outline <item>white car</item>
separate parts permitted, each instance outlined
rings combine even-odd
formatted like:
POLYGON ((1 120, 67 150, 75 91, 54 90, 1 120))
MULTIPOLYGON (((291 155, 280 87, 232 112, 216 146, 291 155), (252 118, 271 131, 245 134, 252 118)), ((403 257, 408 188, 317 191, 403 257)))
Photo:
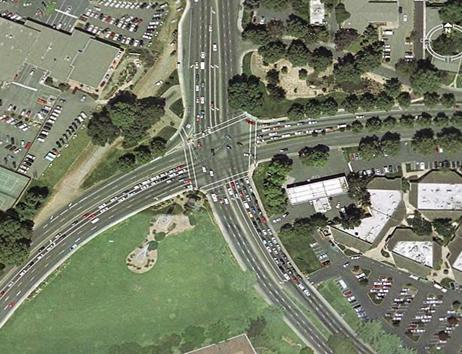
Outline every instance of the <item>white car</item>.
POLYGON ((213 43, 212 48, 213 51, 216 52, 217 52, 217 44, 215 43, 213 43))

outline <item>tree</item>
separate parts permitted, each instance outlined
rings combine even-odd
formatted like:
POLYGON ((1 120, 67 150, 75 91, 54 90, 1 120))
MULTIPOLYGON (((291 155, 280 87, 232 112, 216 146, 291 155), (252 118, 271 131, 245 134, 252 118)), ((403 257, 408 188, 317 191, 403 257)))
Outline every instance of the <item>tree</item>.
POLYGON ((349 18, 350 18, 351 14, 347 11, 344 4, 340 2, 335 6, 335 14, 336 22, 340 25, 349 18))
POLYGON ((272 38, 276 39, 280 39, 284 34, 286 30, 285 27, 284 22, 280 20, 276 19, 272 19, 267 23, 266 27, 269 34, 272 38))
POLYGON ((245 40, 250 41, 254 43, 259 45, 263 45, 271 41, 271 37, 265 25, 256 24, 252 23, 249 23, 244 29, 242 33, 242 38, 245 40))
POLYGON ((283 100, 286 96, 286 91, 281 87, 277 85, 272 84, 268 84, 267 87, 266 87, 269 94, 270 98, 274 99, 275 101, 279 101, 283 100))
POLYGON ((267 323, 266 319, 262 316, 261 316, 254 319, 251 319, 249 326, 246 331, 247 335, 251 338, 253 339, 257 337, 261 336, 266 327, 267 323))
POLYGON ((364 216, 364 211, 360 208, 354 204, 349 204, 349 205, 345 207, 343 212, 341 214, 340 219, 340 223, 343 229, 351 229, 357 227, 361 224, 361 220, 364 216))
POLYGON ((49 190, 47 186, 34 185, 27 190, 21 199, 21 201, 16 205, 15 209, 18 215, 21 220, 25 220, 32 219, 45 201, 49 194, 49 190))
POLYGON ((450 93, 444 93, 441 97, 440 99, 440 103, 447 108, 450 108, 454 106, 456 101, 455 98, 454 94, 450 93))
POLYGON ((338 111, 338 104, 336 100, 332 97, 328 97, 321 102, 321 109, 324 115, 329 115, 327 116, 335 115, 338 111))
POLYGON ((401 92, 401 83, 397 77, 394 77, 387 80, 384 85, 384 92, 388 95, 394 98, 397 98, 401 92))
POLYGON ((278 71, 275 69, 270 69, 266 74, 266 79, 268 83, 269 84, 278 85, 280 81, 279 75, 279 71, 278 71))
POLYGON ((308 73, 306 69, 302 68, 298 71, 298 73, 299 79, 302 80, 306 80, 308 76, 308 73))
POLYGON ((289 46, 287 50, 286 58, 295 66, 303 66, 307 64, 309 51, 308 49, 303 42, 304 41, 298 40, 293 40, 289 46))
POLYGON ((286 9, 289 5, 289 1, 287 0, 260 0, 260 5, 268 9, 277 10, 281 10, 286 9))
POLYGON ((398 95, 397 99, 398 103, 401 106, 399 107, 405 108, 409 107, 411 103, 411 97, 409 93, 407 92, 402 92, 398 95))
POLYGON ((94 112, 88 123, 87 132, 91 139, 93 144, 97 145, 104 146, 108 143, 112 143, 120 134, 120 129, 112 123, 111 119, 107 110, 103 109, 103 111, 99 112, 94 112))
POLYGON ((203 344, 206 339, 205 334, 205 330, 203 327, 190 325, 183 331, 182 335, 183 341, 180 347, 181 352, 187 352, 199 347, 203 344))
MULTIPOLYGON (((433 50, 439 54, 444 55, 457 55, 462 49, 462 34, 457 31, 451 31, 451 33, 443 33, 432 41, 432 46, 433 50)), ((461 8, 462 11, 462 5, 461 8)))
POLYGON ((260 47, 259 46, 258 53, 263 57, 263 61, 269 63, 273 63, 285 57, 286 47, 284 43, 279 40, 277 41, 273 41, 266 44, 260 47))
POLYGON ((401 126, 406 128, 410 128, 414 127, 415 123, 415 120, 413 116, 411 115, 402 115, 399 120, 399 122, 401 126))
POLYGON ((370 132, 374 132, 380 130, 382 127, 382 121, 378 116, 374 116, 366 120, 366 127, 370 132))
POLYGON ((313 147, 306 147, 299 151, 299 156, 302 163, 307 166, 322 167, 326 164, 329 158, 329 152, 330 150, 328 146, 319 144, 313 147))
POLYGON ((448 125, 450 121, 449 117, 443 112, 439 112, 433 119, 433 122, 436 126, 441 127, 448 125))
POLYGON ((314 98, 310 98, 306 103, 304 109, 305 114, 310 118, 315 118, 320 116, 322 111, 322 107, 320 102, 318 99, 314 98))
POLYGON ((378 41, 364 47, 357 53, 355 57, 356 63, 357 68, 362 72, 367 72, 381 65, 383 55, 382 54, 383 43, 378 41))
POLYGON ((140 145, 134 149, 134 153, 137 165, 138 164, 144 164, 150 162, 152 159, 152 153, 150 147, 147 145, 140 145))
POLYGON ((378 137, 374 135, 372 136, 368 136, 361 138, 360 142, 359 143, 358 150, 362 158, 366 160, 371 160, 377 157, 382 155, 381 145, 378 137))
POLYGON ((305 106, 299 103, 293 103, 289 109, 288 112, 288 118, 291 120, 301 120, 305 118, 305 106))
POLYGON ((435 143, 433 130, 430 128, 426 128, 419 130, 415 133, 411 143, 414 150, 419 153, 424 154, 430 154, 435 151, 436 144, 435 143))
POLYGON ((422 114, 418 116, 417 117, 417 124, 421 126, 426 127, 430 126, 432 123, 432 116, 429 114, 425 112, 422 112, 422 114))
POLYGON ((362 206, 365 207, 370 205, 370 194, 367 189, 367 185, 371 179, 369 177, 365 177, 356 172, 352 172, 348 174, 347 179, 349 187, 348 195, 354 200, 362 206))
POLYGON ((313 67, 316 72, 320 72, 326 70, 332 63, 333 56, 332 51, 331 51, 325 47, 321 46, 322 47, 315 48, 313 52, 309 54, 308 59, 308 64, 312 67, 313 67))
POLYGON ((165 153, 166 149, 166 145, 167 143, 165 139, 161 137, 155 137, 151 139, 149 144, 150 146, 151 153, 153 157, 162 155, 165 153))
POLYGON ((334 72, 333 72, 335 80, 338 85, 347 89, 353 86, 358 85, 361 81, 361 72, 356 66, 354 57, 350 54, 348 54, 343 57, 339 58, 338 62, 334 66, 334 72))
POLYGON ((263 165, 259 173, 261 173, 263 181, 263 196, 268 213, 271 215, 283 212, 285 210, 287 203, 287 195, 282 187, 291 168, 292 160, 285 158, 274 156, 270 163, 263 165))
POLYGON ((241 109, 250 112, 254 112, 263 105, 263 86, 260 81, 256 76, 243 74, 241 75, 235 75, 229 82, 228 89, 229 103, 232 108, 241 109))
POLYGON ((225 322, 221 320, 219 320, 216 322, 211 324, 207 329, 207 337, 210 338, 211 342, 213 343, 217 343, 228 338, 229 336, 230 329, 229 325, 225 322))
POLYGON ((390 132, 386 132, 382 137, 380 142, 383 153, 386 156, 394 156, 398 154, 400 150, 400 134, 398 133, 390 132))
POLYGON ((130 92, 122 91, 114 98, 110 100, 106 107, 109 116, 112 122, 120 131, 124 137, 124 146, 131 146, 137 145, 145 136, 150 127, 161 118, 164 113, 165 100, 163 98, 151 97, 140 99, 130 92))
POLYGON ((293 14, 290 14, 286 22, 288 35, 289 35, 296 38, 304 38, 306 35, 310 27, 309 28, 309 23, 302 18, 293 14))
POLYGON ((347 95, 342 104, 345 110, 351 113, 355 113, 359 108, 360 102, 358 98, 355 94, 351 94, 353 95, 347 95))
POLYGON ((377 110, 389 111, 393 108, 394 104, 394 99, 390 96, 383 92, 379 93, 376 97, 376 106, 377 110))
POLYGON ((363 111, 370 111, 374 110, 376 103, 376 97, 372 94, 368 92, 365 93, 360 96, 360 105, 363 111))
POLYGON ((458 25, 462 24, 462 4, 460 0, 449 0, 444 3, 439 11, 440 19, 441 17, 442 22, 460 24, 458 25))
POLYGON ((453 220, 449 218, 437 218, 432 221, 432 226, 436 233, 442 237, 445 245, 447 245, 454 235, 456 230, 456 228, 453 224, 453 220))
POLYGON ((452 153, 461 151, 462 147, 462 132, 458 129, 454 127, 443 127, 437 135, 437 141, 438 145, 446 151, 452 153))
POLYGON ((314 353, 312 349, 308 347, 305 347, 301 349, 299 353, 300 354, 314 354, 314 353))
POLYGON ((425 92, 424 95, 424 99, 425 105, 431 108, 435 106, 439 103, 440 99, 439 94, 435 92, 425 92))
POLYGON ((127 153, 119 157, 118 162, 118 166, 121 171, 127 172, 132 170, 135 166, 136 162, 136 158, 134 154, 130 153, 127 153))
POLYGON ((355 120, 351 123, 351 127, 353 131, 353 132, 358 133, 364 129, 364 126, 361 121, 357 120, 355 120))
POLYGON ((359 36, 358 32, 354 29, 350 28, 341 28, 335 33, 334 40, 335 45, 338 50, 344 50, 349 47, 352 43, 358 40, 359 36))
POLYGON ((408 219, 408 222, 411 227, 416 234, 421 236, 428 235, 432 233, 432 224, 422 216, 420 212, 416 211, 413 217, 413 218, 408 219))
POLYGON ((0 264, 13 266, 17 266, 26 261, 29 255, 29 249, 32 232, 33 222, 30 220, 21 220, 20 216, 13 208, 5 212, 0 211, 0 264))
POLYGON ((396 118, 392 116, 389 116, 383 120, 383 127, 388 129, 393 128, 397 125, 397 120, 396 118))
POLYGON ((433 92, 437 91, 441 84, 441 76, 437 68, 427 61, 423 60, 418 62, 416 70, 412 73, 409 79, 412 89, 418 94, 423 94, 427 92, 433 92))

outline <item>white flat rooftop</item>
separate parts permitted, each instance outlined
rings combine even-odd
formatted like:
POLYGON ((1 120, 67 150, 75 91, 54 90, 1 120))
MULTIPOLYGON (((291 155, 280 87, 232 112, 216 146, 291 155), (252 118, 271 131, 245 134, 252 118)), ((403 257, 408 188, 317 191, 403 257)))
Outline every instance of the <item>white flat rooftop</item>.
POLYGON ((320 1, 322 0, 310 0, 310 24, 313 25, 321 25, 324 23, 325 13, 325 9, 324 4, 320 1))
POLYGON ((418 183, 417 204, 417 208, 424 210, 462 210, 462 184, 436 183, 418 183))
POLYGON ((287 195, 291 204, 293 205, 302 203, 323 198, 326 198, 343 194, 348 191, 348 184, 345 176, 341 176, 330 179, 314 182, 292 187, 286 188, 287 195))
POLYGON ((369 189, 371 197, 371 216, 363 219, 360 225, 352 229, 345 229, 338 227, 345 232, 361 239, 369 243, 373 243, 387 222, 395 212, 401 200, 401 192, 396 190, 369 189))
POLYGON ((433 265, 433 245, 432 241, 398 241, 393 249, 393 252, 427 266, 432 267, 433 265))

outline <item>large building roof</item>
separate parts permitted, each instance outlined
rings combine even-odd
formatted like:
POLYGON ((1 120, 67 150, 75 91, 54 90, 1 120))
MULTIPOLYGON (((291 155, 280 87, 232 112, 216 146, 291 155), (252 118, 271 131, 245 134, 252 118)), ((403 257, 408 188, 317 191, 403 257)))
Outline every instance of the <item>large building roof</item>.
POLYGON ((297 185, 287 186, 286 190, 290 203, 294 205, 323 198, 335 196, 343 194, 348 191, 348 184, 345 176, 342 175, 329 179, 305 183, 301 185, 297 185))
POLYGON ((417 200, 417 208, 423 210, 462 210, 462 184, 438 183, 418 183, 417 200))
POLYGON ((8 64, 0 70, 0 81, 12 81, 23 63, 28 63, 48 71, 53 78, 65 82, 70 79, 91 87, 97 88, 115 58, 119 53, 121 49, 97 40, 87 33, 76 30, 71 34, 64 33, 32 21, 28 21, 23 25, 0 18, 0 30, 3 36, 0 42, 0 47, 4 47, 0 52, 0 61, 8 64), (8 48, 11 50, 3 50, 8 48))

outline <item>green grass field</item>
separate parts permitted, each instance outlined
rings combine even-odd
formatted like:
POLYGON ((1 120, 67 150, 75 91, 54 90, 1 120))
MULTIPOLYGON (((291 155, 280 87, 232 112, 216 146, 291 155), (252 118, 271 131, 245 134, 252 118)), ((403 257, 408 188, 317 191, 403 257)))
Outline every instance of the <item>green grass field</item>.
POLYGON ((53 165, 48 167, 45 171, 43 175, 38 180, 39 184, 44 184, 52 188, 62 179, 71 166, 80 156, 80 155, 84 150, 90 143, 90 139, 85 130, 80 130, 76 138, 71 140, 68 147, 61 150, 61 156, 53 161, 53 165))
POLYGON ((300 341, 282 320, 279 310, 267 305, 254 288, 255 280, 251 274, 242 272, 231 255, 219 231, 205 212, 195 215, 197 225, 194 229, 172 237, 168 237, 159 244, 159 261, 151 271, 141 275, 132 273, 125 267, 125 258, 143 239, 151 219, 151 212, 143 212, 103 233, 76 253, 65 268, 32 300, 25 303, 0 332, 0 353, 43 353, 119 353, 130 354, 168 352, 151 350, 150 346, 165 341, 158 338, 174 334, 191 333, 204 332, 204 344, 244 332, 252 319, 263 317, 267 324, 251 339, 261 353, 300 353, 300 341))
POLYGON ((179 99, 172 103, 170 107, 170 110, 181 119, 182 119, 184 111, 183 103, 182 98, 179 98, 179 99))
POLYGON ((120 172, 117 167, 117 161, 120 156, 124 154, 124 151, 116 148, 111 148, 107 155, 105 159, 99 163, 97 167, 86 177, 82 185, 83 188, 88 188, 94 185, 99 182, 104 180, 120 172))
POLYGON ((330 304, 344 319, 353 329, 353 330, 357 330, 361 322, 361 321, 357 316, 351 305, 341 292, 339 287, 334 278, 324 282, 317 288, 321 294, 330 304))

